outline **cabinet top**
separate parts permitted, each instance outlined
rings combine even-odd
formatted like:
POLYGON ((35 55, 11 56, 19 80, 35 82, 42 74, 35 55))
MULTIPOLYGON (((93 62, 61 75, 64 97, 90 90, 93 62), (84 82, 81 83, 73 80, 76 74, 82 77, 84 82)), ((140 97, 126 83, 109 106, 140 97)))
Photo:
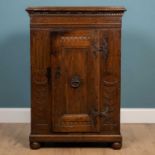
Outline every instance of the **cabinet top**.
POLYGON ((29 7, 25 10, 31 15, 32 14, 110 14, 114 15, 121 14, 125 13, 123 12, 127 10, 123 7, 111 6, 104 6, 88 7, 60 7, 56 6, 58 7, 29 7))

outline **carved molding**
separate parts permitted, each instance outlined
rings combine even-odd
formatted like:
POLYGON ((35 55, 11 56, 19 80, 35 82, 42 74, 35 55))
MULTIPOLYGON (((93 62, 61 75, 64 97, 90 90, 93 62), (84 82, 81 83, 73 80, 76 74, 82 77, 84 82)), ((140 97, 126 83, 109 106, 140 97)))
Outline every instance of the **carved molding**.
POLYGON ((105 131, 111 130, 115 130, 115 129, 117 126, 115 121, 114 114, 116 111, 115 107, 116 107, 114 99, 119 87, 118 84, 119 86, 119 80, 117 80, 117 79, 111 72, 110 76, 108 73, 105 73, 104 79, 102 85, 103 83, 103 91, 104 89, 103 98, 103 109, 100 110, 107 112, 106 113, 106 114, 102 119, 102 130, 105 131), (109 76, 106 76, 107 75, 109 76))
POLYGON ((32 82, 38 85, 46 85, 48 82, 47 75, 46 77, 47 71, 47 69, 37 69, 39 70, 35 69, 36 70, 32 71, 32 82))
POLYGON ((39 121, 39 123, 47 123, 48 120, 46 114, 48 113, 47 108, 48 103, 49 101, 48 102, 49 91, 49 87, 47 75, 47 69, 34 69, 33 67, 32 72, 32 106, 34 106, 34 108, 32 108, 36 111, 33 114, 33 119, 36 121, 34 122, 39 121))
POLYGON ((76 12, 68 12, 70 11, 66 12, 67 11, 63 12, 57 12, 59 11, 55 12, 33 12, 33 11, 29 14, 36 15, 40 15, 44 16, 45 14, 45 16, 50 15, 58 15, 62 16, 69 15, 92 15, 90 16, 94 15, 98 16, 96 15, 100 16, 98 15, 107 16, 121 16, 124 14, 121 12, 112 12, 114 13, 110 12, 98 12, 100 11, 92 12, 78 12, 80 11, 76 12))
POLYGON ((88 36, 63 36, 60 38, 64 41, 68 41, 72 40, 74 41, 78 41, 81 40, 79 41, 84 40, 89 40, 91 38, 88 36))
POLYGON ((83 126, 92 125, 92 122, 88 121, 64 121, 66 122, 61 122, 60 126, 63 127, 69 127, 80 126, 78 125, 83 126))
POLYGON ((119 15, 119 16, 123 14, 126 9, 123 7, 30 7, 25 10, 28 12, 31 16, 31 14, 35 15, 35 14, 39 15, 37 14, 46 15, 75 15, 86 14, 90 15, 88 14, 94 15, 92 14, 97 15, 119 15))

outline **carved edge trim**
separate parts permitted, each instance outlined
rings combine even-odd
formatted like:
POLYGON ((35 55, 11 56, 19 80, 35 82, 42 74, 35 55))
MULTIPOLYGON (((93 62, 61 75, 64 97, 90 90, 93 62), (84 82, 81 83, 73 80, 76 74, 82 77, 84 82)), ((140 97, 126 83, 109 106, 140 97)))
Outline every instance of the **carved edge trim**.
POLYGON ((89 15, 93 16, 91 15, 98 16, 98 15, 105 16, 122 16, 124 12, 101 12, 103 11, 99 12, 101 11, 93 12, 80 12, 82 11, 78 12, 77 11, 75 12, 65 12, 67 11, 63 12, 56 11, 54 12, 47 12, 33 11, 29 11, 29 13, 31 16, 34 15, 43 15, 41 16, 46 15, 46 16, 49 15, 54 16, 55 14, 55 16, 59 15, 59 16, 74 15, 89 15))
POLYGON ((33 14, 52 15, 53 14, 57 15, 57 14, 61 15, 72 14, 79 14, 77 15, 84 14, 89 14, 87 15, 92 14, 90 15, 94 14, 109 15, 121 15, 127 10, 123 7, 28 7, 26 10, 30 15, 33 14))

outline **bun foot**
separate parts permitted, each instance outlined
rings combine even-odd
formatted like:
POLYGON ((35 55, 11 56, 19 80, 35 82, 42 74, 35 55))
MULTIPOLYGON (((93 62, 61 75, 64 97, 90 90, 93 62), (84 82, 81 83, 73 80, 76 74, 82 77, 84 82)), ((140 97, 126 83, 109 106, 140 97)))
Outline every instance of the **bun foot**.
POLYGON ((39 142, 30 142, 30 148, 33 149, 39 149, 41 146, 39 142))
POLYGON ((121 149, 122 145, 122 143, 120 142, 115 142, 113 143, 112 144, 112 148, 116 150, 117 150, 121 149))

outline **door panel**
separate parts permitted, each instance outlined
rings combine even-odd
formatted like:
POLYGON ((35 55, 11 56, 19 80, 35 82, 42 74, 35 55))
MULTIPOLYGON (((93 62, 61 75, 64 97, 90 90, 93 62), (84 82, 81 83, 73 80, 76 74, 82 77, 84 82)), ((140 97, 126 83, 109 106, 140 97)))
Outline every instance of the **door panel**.
POLYGON ((92 112, 94 109, 99 113, 99 86, 100 78, 99 72, 100 68, 99 61, 99 54, 94 52, 95 48, 94 47, 95 41, 96 43, 95 31, 91 30, 92 31, 86 30, 78 30, 74 31, 73 30, 69 31, 53 32, 52 35, 52 49, 51 64, 53 73, 52 76, 52 102, 53 112, 52 116, 53 126, 53 132, 99 132, 99 118, 95 116, 92 112))

